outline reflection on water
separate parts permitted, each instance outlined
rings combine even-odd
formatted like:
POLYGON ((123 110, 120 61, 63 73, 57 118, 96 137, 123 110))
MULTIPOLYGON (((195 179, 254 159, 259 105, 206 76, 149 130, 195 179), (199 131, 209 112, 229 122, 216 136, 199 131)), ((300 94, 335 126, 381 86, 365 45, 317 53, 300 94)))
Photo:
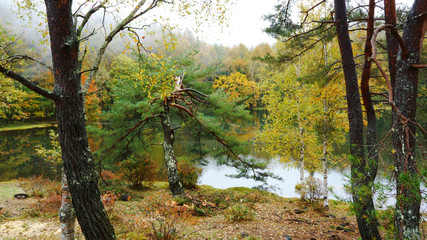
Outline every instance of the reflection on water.
MULTIPOLYGON (((204 169, 203 174, 199 182, 202 185, 209 185, 220 189, 224 189, 232 187, 245 187, 252 188, 260 185, 260 183, 250 179, 238 179, 227 177, 226 175, 237 173, 235 169, 227 166, 218 166, 215 159, 209 158, 209 164, 204 169)), ((299 195, 295 193, 295 186, 299 181, 300 171, 296 168, 284 168, 282 164, 277 163, 271 163, 269 169, 269 171, 282 178, 284 180, 268 179, 268 184, 273 187, 276 194, 287 197, 299 197, 299 195)), ((344 186, 347 182, 347 178, 344 176, 349 174, 349 171, 340 172, 332 170, 328 174, 329 187, 331 187, 334 193, 341 199, 347 199, 348 195, 345 191, 344 186)), ((314 176, 315 177, 323 180, 323 176, 316 172, 314 176)), ((275 160, 271 161, 275 162, 275 160)))
MULTIPOLYGON (((51 166, 35 154, 35 145, 41 145, 49 149, 50 143, 48 132, 48 128, 43 129, 34 129, 0 132, 0 181, 15 179, 21 177, 28 177, 42 174, 50 177, 54 177, 54 173, 51 166)), ((208 163, 205 167, 199 183, 203 185, 210 185, 214 187, 223 189, 236 186, 253 187, 261 184, 253 180, 229 178, 225 175, 236 173, 235 169, 225 166, 217 166, 216 160, 212 158, 208 158, 208 163)), ((279 195, 287 197, 299 197, 295 192, 295 186, 299 180, 299 169, 295 168, 284 168, 282 164, 273 164, 269 167, 271 172, 283 178, 283 181, 272 179, 268 179, 268 184, 275 187, 275 192, 279 195)), ((345 192, 344 187, 348 179, 345 175, 349 174, 348 170, 341 171, 333 170, 329 170, 328 179, 329 185, 340 199, 347 199, 350 197, 345 192)), ((262 122, 265 112, 261 111, 253 111, 253 129, 245 133, 241 133, 241 138, 250 139, 255 135, 257 129, 262 128, 262 122)), ((178 134, 175 144, 176 155, 181 156, 186 153, 187 145, 193 141, 183 134, 178 134)), ((163 152, 160 145, 153 145, 150 150, 152 156, 159 164, 159 166, 163 166, 163 152)), ((379 122, 380 136, 384 136, 387 132, 389 124, 389 118, 382 118, 379 122)), ((388 151, 383 151, 380 160, 383 169, 392 164, 387 153, 388 151)), ((91 150, 95 151, 102 147, 102 141, 90 137, 89 142, 91 146, 91 150)), ((267 154, 263 153, 259 153, 253 150, 250 154, 255 158, 260 159, 267 159, 267 154)), ((345 146, 340 149, 336 149, 338 153, 348 152, 348 146, 345 146)), ((323 176, 316 172, 315 177, 322 180, 323 176)), ((426 211, 425 205, 422 211, 426 211)))
POLYGON ((6 180, 15 179, 21 177, 29 177, 35 175, 42 175, 53 177, 53 172, 51 167, 42 159, 36 155, 35 150, 36 145, 50 146, 50 141, 48 135, 48 128, 42 129, 34 129, 0 132, 0 180, 6 180))
MULTIPOLYGON (((35 145, 42 145, 49 149, 50 141, 48 135, 49 127, 42 129, 34 129, 14 131, 0 132, 0 180, 4 181, 21 177, 29 177, 42 174, 50 177, 54 177, 54 172, 51 166, 35 153, 35 145)), ((235 169, 227 166, 217 166, 217 161, 212 158, 208 158, 208 164, 204 168, 200 183, 222 189, 236 186, 253 187, 261 184, 250 179, 242 179, 230 178, 225 175, 236 173, 235 169)), ((269 170, 275 174, 282 177, 283 181, 273 179, 269 179, 268 184, 272 186, 276 187, 276 193, 283 196, 292 197, 298 197, 294 190, 295 185, 299 179, 299 170, 295 168, 290 168, 284 169, 282 164, 271 165, 269 170)), ((342 197, 345 196, 343 186, 345 182, 345 178, 342 173, 335 171, 330 171, 329 176, 329 183, 337 194, 342 197)), ((177 156, 183 155, 186 149, 185 145, 189 141, 182 135, 176 139, 175 147, 177 156)), ((163 162, 163 152, 161 146, 156 145, 151 148, 153 158, 162 166, 163 162)), ((102 144, 99 140, 89 139, 92 151, 98 150, 102 144)), ((266 153, 257 153, 254 149, 251 153, 252 157, 262 159, 266 159, 266 153)), ((252 137, 254 133, 246 133, 243 137, 248 138, 252 137)), ((321 175, 315 174, 316 177, 321 178, 321 175)))

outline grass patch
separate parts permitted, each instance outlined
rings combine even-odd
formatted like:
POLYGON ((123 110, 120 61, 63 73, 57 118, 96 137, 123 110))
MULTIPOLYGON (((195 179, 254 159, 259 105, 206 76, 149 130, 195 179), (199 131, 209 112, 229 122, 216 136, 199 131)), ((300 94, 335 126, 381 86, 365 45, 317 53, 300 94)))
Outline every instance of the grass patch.
POLYGON ((14 194, 25 192, 22 189, 17 186, 18 182, 17 180, 13 180, 13 181, 0 182, 0 201, 1 201, 14 198, 14 194))
POLYGON ((0 132, 5 131, 22 130, 38 128, 44 128, 56 126, 56 124, 52 123, 38 123, 36 124, 32 124, 16 125, 4 127, 0 128, 0 132))

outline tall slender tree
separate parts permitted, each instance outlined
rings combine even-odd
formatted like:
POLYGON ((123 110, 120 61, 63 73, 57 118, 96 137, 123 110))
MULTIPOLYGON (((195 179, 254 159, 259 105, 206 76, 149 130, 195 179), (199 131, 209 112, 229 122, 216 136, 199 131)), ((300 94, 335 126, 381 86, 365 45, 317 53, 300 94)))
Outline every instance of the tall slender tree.
POLYGON ((365 158, 365 154, 363 134, 363 117, 358 84, 356 69, 349 32, 347 14, 345 1, 335 0, 335 23, 342 60, 343 68, 345 79, 348 114, 350 140, 351 168, 351 188, 353 201, 356 211, 356 217, 362 239, 382 239, 378 229, 379 222, 375 214, 375 209, 373 199, 372 186, 375 179, 377 168, 377 162, 365 158))

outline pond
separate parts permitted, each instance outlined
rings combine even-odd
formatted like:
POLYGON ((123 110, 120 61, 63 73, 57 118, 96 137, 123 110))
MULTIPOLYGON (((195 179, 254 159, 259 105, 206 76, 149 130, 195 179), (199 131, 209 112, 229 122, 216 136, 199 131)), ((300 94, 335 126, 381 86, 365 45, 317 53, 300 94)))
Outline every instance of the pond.
MULTIPOLYGON (((37 156, 34 149, 36 145, 49 146, 50 142, 48 135, 49 128, 43 128, 41 129, 32 129, 0 132, 0 181, 43 174, 43 175, 54 178, 59 178, 59 174, 47 163, 37 156)), ((203 167, 203 172, 199 184, 211 186, 222 189, 239 186, 250 187, 254 187, 261 184, 252 180, 231 178, 226 176, 227 175, 236 173, 235 169, 222 165, 218 167, 216 159, 207 157, 208 164, 203 167)), ((299 169, 291 167, 286 168, 275 159, 271 159, 269 170, 273 173, 283 178, 283 181, 272 179, 268 179, 268 184, 274 187, 270 189, 279 195, 286 197, 300 197, 295 192, 295 186, 299 180, 299 169)), ((349 171, 330 169, 328 176, 329 187, 334 191, 329 197, 336 198, 335 195, 342 199, 350 199, 344 187, 348 182, 349 171)), ((177 156, 182 155, 185 150, 184 144, 185 140, 178 137, 175 144, 177 156)), ((163 154, 160 146, 155 146, 153 154, 157 161, 162 162, 163 154)), ((99 149, 101 141, 91 138, 89 142, 93 151, 99 149)), ((254 116, 254 125, 259 126, 263 111, 253 112, 254 116)), ((386 134, 386 130, 389 123, 388 118, 380 120, 379 128, 386 134)), ((388 155, 383 153, 381 160, 384 168, 390 161, 388 155)), ((266 154, 254 152, 251 153, 253 158, 266 158, 266 154)), ((322 174, 314 173, 316 178, 323 179, 322 174)), ((343 146, 341 151, 348 151, 348 146, 343 146)))
MULTIPOLYGON (((49 130, 55 128, 40 128, 38 129, 33 129, 9 131, 0 132, 0 181, 15 179, 21 177, 29 177, 42 174, 52 178, 58 178, 59 174, 55 173, 54 169, 40 157, 35 153, 35 145, 50 146, 50 141, 48 134, 49 130)), ((216 159, 209 157, 207 159, 208 164, 203 167, 203 173, 198 184, 208 185, 223 189, 236 186, 253 187, 260 185, 260 183, 249 179, 239 179, 227 177, 226 175, 236 173, 235 169, 222 165, 218 167, 216 159)), ((299 169, 293 168, 284 168, 282 164, 270 164, 269 170, 275 174, 282 177, 283 181, 273 179, 269 179, 268 184, 274 187, 277 194, 288 197, 298 197, 294 190, 295 185, 299 180, 299 169)), ((343 186, 346 181, 345 172, 341 172, 333 170, 328 174, 330 185, 338 195, 344 197, 345 194, 343 186)), ((178 138, 176 142, 177 154, 178 156, 182 154, 184 141, 178 138)), ((162 158, 163 154, 160 146, 155 148, 154 158, 162 158)), ((95 151, 100 147, 96 140, 90 139, 91 149, 95 151)), ((266 157, 262 154, 256 154, 254 151, 254 157, 266 157)), ((323 178, 320 174, 316 173, 314 177, 323 178)), ((278 162, 273 159, 272 162, 278 162)))

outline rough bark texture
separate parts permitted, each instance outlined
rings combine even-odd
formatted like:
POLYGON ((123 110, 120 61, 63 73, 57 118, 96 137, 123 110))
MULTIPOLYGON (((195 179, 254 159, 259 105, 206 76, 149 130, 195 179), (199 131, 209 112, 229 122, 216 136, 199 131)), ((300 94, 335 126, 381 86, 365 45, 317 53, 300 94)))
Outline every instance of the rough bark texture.
POLYGON ((163 148, 168 180, 170 189, 173 195, 178 195, 183 194, 184 190, 180 182, 178 174, 177 163, 175 156, 173 147, 175 138, 174 134, 174 130, 172 127, 169 115, 169 107, 166 103, 164 106, 164 111, 160 115, 162 127, 163 128, 164 140, 162 144, 163 148))
POLYGON ((375 111, 372 99, 369 84, 370 80, 370 76, 372 61, 369 59, 372 55, 372 49, 371 40, 373 36, 374 30, 374 22, 375 4, 375 0, 370 0, 369 3, 368 21, 367 30, 367 34, 365 43, 364 58, 364 65, 362 74, 361 85, 361 92, 368 123, 367 127, 366 138, 366 142, 368 153, 368 176, 373 183, 374 180, 377 173, 378 164, 377 141, 377 123, 375 111))
POLYGON ((417 166, 415 158, 415 136, 416 126, 410 122, 416 122, 416 106, 419 70, 410 66, 419 63, 423 39, 427 28, 427 0, 416 0, 409 14, 408 19, 404 25, 404 30, 402 38, 405 45, 408 51, 408 57, 398 56, 397 67, 396 80, 394 92, 394 100, 396 108, 393 113, 393 120, 397 123, 393 132, 393 145, 395 152, 394 156, 395 166, 395 172, 397 183, 397 194, 395 224, 397 232, 396 237, 400 239, 421 239, 420 226, 420 203, 421 199, 420 190, 420 177, 417 171, 417 166))
POLYGON ((79 224, 86 239, 116 239, 113 228, 104 209, 100 197, 100 192, 97 185, 98 179, 88 142, 86 130, 83 100, 80 82, 80 71, 81 67, 78 60, 78 42, 76 38, 76 34, 71 11, 72 1, 62 0, 63 1, 49 0, 45 0, 47 17, 48 21, 55 82, 54 92, 57 97, 55 101, 58 125, 59 137, 65 173, 68 180, 69 187, 72 197, 73 204, 79 224))
MULTIPOLYGON (((396 68, 397 56, 399 48, 399 45, 397 40, 393 35, 391 30, 387 29, 386 35, 387 47, 388 58, 390 79, 391 85, 393 89, 395 88, 396 76, 396 68)), ((395 0, 384 0, 385 16, 385 23, 388 24, 395 26, 397 25, 396 9, 395 0)))
POLYGON ((69 189, 67 179, 64 171, 62 174, 62 200, 61 207, 59 211, 59 216, 61 231, 61 240, 74 240, 75 215, 74 209, 72 205, 71 195, 69 189))
POLYGON ((378 229, 378 221, 375 215, 375 211, 371 189, 372 183, 366 175, 365 169, 366 163, 363 142, 363 118, 358 87, 357 77, 350 38, 349 34, 346 10, 345 1, 341 0, 335 0, 335 22, 340 50, 341 54, 346 86, 346 93, 348 109, 349 128, 350 140, 351 180, 352 196, 356 211, 356 217, 362 239, 381 239, 378 229))

